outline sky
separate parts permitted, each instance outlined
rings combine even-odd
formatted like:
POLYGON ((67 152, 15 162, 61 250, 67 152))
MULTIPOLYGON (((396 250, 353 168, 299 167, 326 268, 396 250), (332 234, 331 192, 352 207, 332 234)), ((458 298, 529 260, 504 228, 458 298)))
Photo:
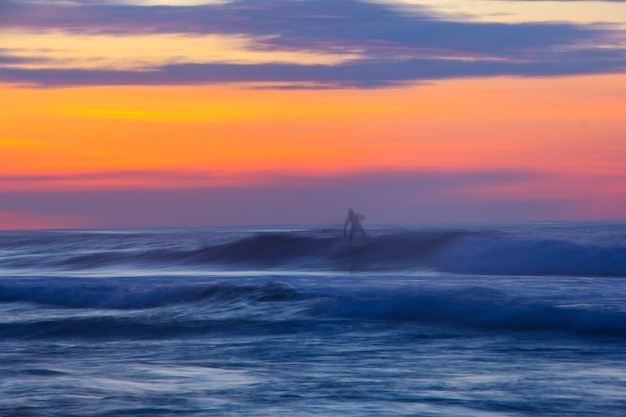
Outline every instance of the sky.
POLYGON ((395 0, 0 0, 0 229, 189 227, 243 225, 340 225, 350 207, 366 215, 366 223, 404 224, 408 223, 608 220, 626 220, 626 1, 395 0))

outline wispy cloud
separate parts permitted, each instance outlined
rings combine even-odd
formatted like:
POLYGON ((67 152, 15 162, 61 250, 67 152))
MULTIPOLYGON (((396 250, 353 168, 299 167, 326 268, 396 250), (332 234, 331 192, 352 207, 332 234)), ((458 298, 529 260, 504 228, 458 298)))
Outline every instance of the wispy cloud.
POLYGON ((464 60, 412 59, 394 63, 375 61, 357 62, 334 66, 286 64, 178 64, 166 65, 156 70, 143 71, 65 69, 38 69, 0 68, 0 81, 48 87, 63 87, 87 85, 171 85, 237 83, 284 83, 286 87, 300 85, 316 88, 374 88, 419 81, 455 78, 501 76, 548 76, 617 73, 626 72, 626 59, 599 51, 576 51, 576 52, 556 54, 553 60, 545 61, 515 62, 468 61, 464 60))
MULTIPOLYGON (((572 195, 547 196, 502 194, 498 192, 488 193, 488 189, 510 188, 534 182, 550 182, 551 176, 547 173, 520 170, 449 171, 379 171, 359 172, 331 178, 272 173, 265 182, 198 186, 193 177, 202 174, 196 173, 181 174, 179 185, 162 188, 140 186, 122 189, 110 188, 5 191, 0 194, 5 211, 20 212, 26 210, 39 217, 62 216, 69 218, 89 219, 87 224, 93 227, 203 226, 217 224, 328 224, 341 219, 348 207, 357 207, 365 212, 369 223, 406 223, 426 221, 496 221, 531 218, 538 219, 563 218, 563 212, 567 212, 572 218, 583 217, 584 200, 572 195)), ((163 172, 139 172, 138 176, 153 176, 163 178, 170 174, 163 172)), ((103 176, 132 176, 132 173, 120 172, 103 176)), ((48 180, 39 178, 22 178, 31 181, 48 180)), ((91 174, 92 179, 98 179, 99 174, 91 174)))
POLYGON ((0 187, 4 190, 29 190, 38 191, 53 190, 57 191, 68 190, 89 190, 95 187, 102 189, 171 188, 183 187, 187 188, 196 187, 228 187, 246 185, 276 184, 281 183, 292 177, 279 173, 253 173, 253 175, 243 172, 235 173, 212 171, 176 170, 123 170, 121 171, 83 172, 60 174, 6 175, 0 177, 0 187))
MULTIPOLYGON (((0 29, 25 31, 36 30, 39 34, 67 32, 87 38, 143 36, 173 36, 191 39, 209 36, 227 36, 241 40, 246 51, 234 51, 212 62, 206 58, 211 52, 196 54, 168 51, 146 42, 146 48, 160 57, 149 66, 150 71, 113 67, 100 56, 101 64, 88 68, 74 67, 18 65, 21 60, 41 60, 52 56, 32 51, 27 55, 7 47, 0 59, 0 81, 52 87, 82 85, 138 84, 142 85, 216 83, 232 82, 277 83, 287 87, 299 86, 335 88, 350 87, 377 87, 400 83, 459 77, 479 77, 499 75, 535 76, 610 73, 626 72, 626 35, 616 28, 602 26, 565 23, 500 23, 452 20, 428 7, 399 8, 391 4, 346 0, 291 1, 287 0, 240 1, 190 6, 146 6, 84 2, 79 4, 5 2, 0 19, 0 29), (256 61, 243 60, 244 53, 255 54, 256 61), (280 59, 280 54, 293 56, 292 60, 280 59)), ((94 51, 91 63, 97 63, 98 51, 94 51)), ((141 61, 141 53, 138 47, 137 60, 141 61)), ((125 50, 122 41, 118 53, 125 50)))

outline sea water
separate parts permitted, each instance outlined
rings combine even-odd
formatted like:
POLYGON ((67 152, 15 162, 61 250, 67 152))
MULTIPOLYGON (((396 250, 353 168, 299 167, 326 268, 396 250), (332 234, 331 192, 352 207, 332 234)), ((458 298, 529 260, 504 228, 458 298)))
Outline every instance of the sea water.
POLYGON ((501 225, 377 226, 347 242, 340 227, 224 228, 164 230, 88 230, 0 232, 0 416, 8 416, 495 416, 626 416, 626 223, 529 223, 501 225))

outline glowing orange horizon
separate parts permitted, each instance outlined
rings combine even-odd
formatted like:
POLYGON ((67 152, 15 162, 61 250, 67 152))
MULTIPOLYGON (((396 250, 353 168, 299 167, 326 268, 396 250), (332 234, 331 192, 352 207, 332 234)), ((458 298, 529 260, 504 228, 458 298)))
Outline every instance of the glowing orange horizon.
MULTIPOLYGON (((562 78, 526 79, 509 77, 444 81, 427 85, 373 90, 271 90, 239 85, 167 87, 95 87, 52 89, 0 87, 3 103, 0 119, 0 192, 242 186, 268 185, 283 175, 318 177, 323 181, 357 172, 412 171, 464 172, 471 171, 534 171, 550 174, 542 179, 503 187, 492 185, 465 190, 468 196, 493 195, 514 199, 555 197, 599 200, 588 208, 589 215, 603 218, 620 214, 610 195, 620 191, 626 171, 626 124, 626 74, 562 78)), ((89 224, 83 219, 33 217, 30 224, 28 214, 6 213, 0 207, 0 228, 32 228, 89 224)))
POLYGON ((626 75, 576 77, 557 79, 526 79, 506 78, 448 81, 426 86, 362 91, 357 90, 293 91, 249 89, 240 87, 94 87, 40 90, 3 87, 1 93, 7 104, 0 115, 3 128, 0 134, 0 176, 41 175, 138 170, 247 172, 282 171, 316 174, 375 169, 486 169, 519 167, 545 170, 624 171, 620 164, 626 148, 623 144, 626 103, 614 89, 626 84, 626 75))

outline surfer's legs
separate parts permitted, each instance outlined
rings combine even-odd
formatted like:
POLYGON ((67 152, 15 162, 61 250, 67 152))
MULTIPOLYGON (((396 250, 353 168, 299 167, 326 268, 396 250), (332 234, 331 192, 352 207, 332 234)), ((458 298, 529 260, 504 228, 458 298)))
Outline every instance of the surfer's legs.
POLYGON ((366 241, 368 240, 368 236, 365 230, 362 226, 359 226, 358 230, 362 233, 366 241))
POLYGON ((359 226, 353 226, 350 228, 349 241, 350 242, 352 241, 353 235, 357 232, 358 232, 362 233, 366 241, 369 240, 368 236, 364 229, 361 225, 357 225, 359 226))

